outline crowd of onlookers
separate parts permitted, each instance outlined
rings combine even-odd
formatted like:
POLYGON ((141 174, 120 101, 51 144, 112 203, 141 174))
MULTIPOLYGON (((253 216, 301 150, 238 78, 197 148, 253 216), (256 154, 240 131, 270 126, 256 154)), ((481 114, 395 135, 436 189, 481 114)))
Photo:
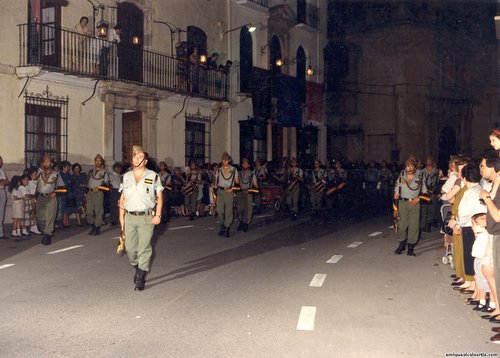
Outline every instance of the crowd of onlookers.
MULTIPOLYGON (((490 143, 494 149, 484 153, 479 159, 474 160, 465 155, 453 155, 449 161, 448 176, 441 190, 444 241, 446 246, 452 246, 452 262, 454 270, 452 285, 456 291, 468 296, 464 302, 485 319, 495 324, 500 323, 500 309, 496 289, 500 283, 500 194, 497 190, 500 182, 500 159, 499 155, 500 143, 500 131, 495 130, 490 133, 490 143)), ((496 334, 490 338, 493 343, 500 343, 500 327, 491 328, 496 334)))

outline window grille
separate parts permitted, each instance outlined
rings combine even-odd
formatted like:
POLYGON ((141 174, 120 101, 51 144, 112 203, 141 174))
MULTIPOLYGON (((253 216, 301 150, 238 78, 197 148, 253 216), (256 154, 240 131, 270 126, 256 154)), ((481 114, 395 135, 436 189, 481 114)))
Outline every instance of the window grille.
POLYGON ((210 138, 211 132, 211 116, 203 116, 199 111, 194 114, 185 114, 185 164, 189 165, 190 160, 194 160, 198 166, 210 162, 211 154, 211 142, 210 138))
POLYGON ((41 159, 44 154, 48 154, 52 156, 56 162, 67 160, 68 136, 68 130, 67 125, 69 96, 64 97, 54 96, 47 85, 45 90, 41 93, 31 93, 25 92, 25 166, 38 166, 41 159))

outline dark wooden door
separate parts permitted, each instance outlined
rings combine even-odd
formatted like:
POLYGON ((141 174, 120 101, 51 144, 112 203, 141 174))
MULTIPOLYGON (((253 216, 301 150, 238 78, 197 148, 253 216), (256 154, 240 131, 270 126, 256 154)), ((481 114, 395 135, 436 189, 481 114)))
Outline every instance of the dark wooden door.
POLYGON ((142 140, 142 112, 129 112, 127 113, 123 113, 122 120, 122 157, 124 163, 130 163, 132 147, 134 145, 143 145, 142 140))
POLYGON ((118 46, 119 78, 136 82, 143 82, 143 53, 144 31, 144 13, 136 5, 127 2, 123 2, 118 4, 117 14, 118 22, 122 27, 122 32, 120 36, 120 43, 118 46), (133 37, 138 37, 139 43, 133 44, 133 37))

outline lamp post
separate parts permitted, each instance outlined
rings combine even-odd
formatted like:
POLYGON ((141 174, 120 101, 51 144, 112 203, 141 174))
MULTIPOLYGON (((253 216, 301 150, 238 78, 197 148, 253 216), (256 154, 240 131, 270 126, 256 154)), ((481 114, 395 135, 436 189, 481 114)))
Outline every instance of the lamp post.
POLYGON ((107 35, 107 27, 104 30, 104 24, 108 24, 104 21, 103 16, 103 12, 105 7, 104 4, 100 3, 99 2, 97 6, 93 1, 90 0, 86 0, 92 5, 93 11, 93 19, 94 23, 92 27, 93 27, 93 31, 92 32, 94 38, 96 34, 96 28, 98 28, 98 34, 100 37, 102 33, 104 33, 103 37, 107 35), (96 18, 98 14, 99 9, 101 9, 101 20, 96 25, 96 18))
POLYGON ((176 32, 180 33, 181 31, 181 29, 175 25, 167 22, 161 21, 156 21, 155 19, 154 23, 157 23, 162 24, 168 27, 170 31, 171 39, 171 51, 170 53, 172 57, 173 55, 173 49, 174 35, 176 32))

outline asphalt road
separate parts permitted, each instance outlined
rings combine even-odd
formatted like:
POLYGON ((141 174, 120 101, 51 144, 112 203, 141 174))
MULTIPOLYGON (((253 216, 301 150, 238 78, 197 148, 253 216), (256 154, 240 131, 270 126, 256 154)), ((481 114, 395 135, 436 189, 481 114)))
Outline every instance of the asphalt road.
POLYGON ((38 237, 21 242, 0 241, 0 357, 444 357, 447 353, 484 352, 500 354, 500 346, 489 342, 491 324, 464 305, 464 296, 452 290, 450 284, 451 269, 441 263, 442 241, 437 232, 425 234, 416 249, 417 257, 397 256, 392 253, 397 244, 388 218, 377 218, 358 223, 335 221, 324 227, 304 216, 297 222, 281 220, 262 225, 264 218, 258 218, 248 233, 235 233, 230 239, 217 236, 218 226, 213 218, 203 218, 191 222, 181 218, 157 229, 153 265, 144 292, 133 291, 133 272, 126 259, 115 254, 118 232, 117 227, 106 227, 98 237, 90 236, 80 229, 58 231, 51 246, 40 246, 38 237))

